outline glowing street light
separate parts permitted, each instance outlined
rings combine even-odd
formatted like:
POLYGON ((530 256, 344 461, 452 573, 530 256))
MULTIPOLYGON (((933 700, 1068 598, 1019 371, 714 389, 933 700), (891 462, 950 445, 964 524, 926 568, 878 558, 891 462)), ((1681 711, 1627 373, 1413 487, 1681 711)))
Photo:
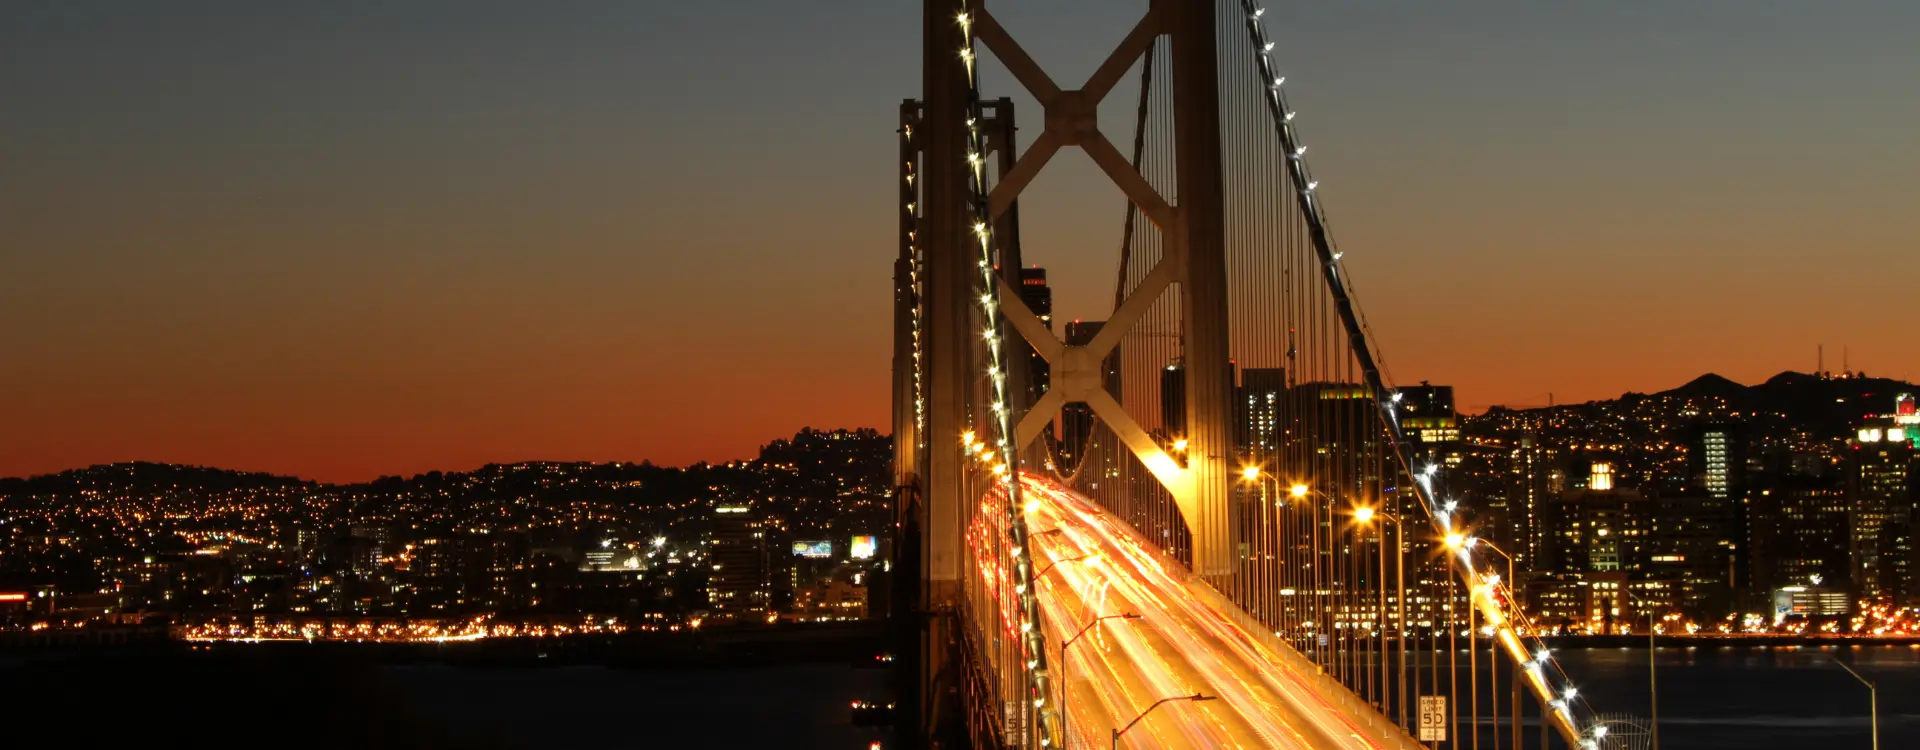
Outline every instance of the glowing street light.
POLYGON ((1199 702, 1213 700, 1217 700, 1217 696, 1209 696, 1197 693, 1189 696, 1175 696, 1159 699, 1122 728, 1114 730, 1112 736, 1112 747, 1117 750, 1121 736, 1144 718, 1160 705, 1174 701, 1188 701, 1199 702))
POLYGON ((1289 492, 1292 497, 1296 499, 1304 499, 1310 493, 1310 488, 1304 484, 1296 483, 1289 488, 1289 492))
POLYGON ((1036 582, 1054 567, 1062 563, 1075 562, 1099 558, 1099 553, 1095 552, 1075 557, 1060 559, 1051 561, 1031 578, 1036 582))
POLYGON ((1068 650, 1073 644, 1103 621, 1118 619, 1140 619, 1141 615, 1134 613, 1124 613, 1096 617, 1084 626, 1074 635, 1066 640, 1061 647, 1061 675, 1060 680, 1062 700, 1061 712, 1061 737, 1068 738, 1072 735, 1066 730, 1069 713, 1065 701, 1072 687, 1067 677, 1067 670, 1070 663, 1067 657, 1068 650))
MULTIPOLYGON (((1380 512, 1370 506, 1357 506, 1354 510, 1353 518, 1360 525, 1370 525, 1376 517, 1392 524, 1395 531, 1395 564, 1397 612, 1400 651, 1399 658, 1399 711, 1401 724, 1405 726, 1407 719, 1407 647, 1406 638, 1407 620, 1405 608, 1407 598, 1404 573, 1403 529, 1400 518, 1394 514, 1380 512)), ((1379 529, 1380 537, 1377 547, 1379 558, 1379 616, 1383 653, 1386 648, 1386 567, 1385 563, 1386 537, 1384 529, 1379 529)), ((1388 666, 1384 658, 1380 666, 1382 686, 1388 683, 1388 666)), ((1381 704, 1383 712, 1387 701, 1383 691, 1381 704)))

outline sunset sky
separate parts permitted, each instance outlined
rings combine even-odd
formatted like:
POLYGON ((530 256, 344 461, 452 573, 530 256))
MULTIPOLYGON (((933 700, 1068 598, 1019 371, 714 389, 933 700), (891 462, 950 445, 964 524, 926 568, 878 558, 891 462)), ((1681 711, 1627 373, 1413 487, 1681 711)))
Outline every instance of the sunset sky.
MULTIPOLYGON (((726 460, 800 427, 886 426, 898 102, 919 95, 920 6, 915 2, 122 2, 10 3, 0 10, 0 477, 139 458, 348 480, 518 460, 726 460)), ((1905 0, 1710 0, 1585 3, 1271 2, 1266 16, 1345 260, 1397 377, 1455 385, 1462 408, 1593 399, 1672 387, 1709 370, 1745 382, 1814 366, 1816 344, 1874 375, 1920 378, 1920 2, 1905 0)), ((1058 318, 1106 316, 1123 201, 1080 153, 1065 151, 1022 200, 1027 259, 1052 268, 1058 318)), ((1077 85, 1136 18, 1138 2, 995 0, 995 12, 1061 82, 1077 85)), ((1101 119, 1120 143, 1134 92, 1123 85, 1101 119)), ((991 64, 987 95, 1015 95, 1030 123, 1039 111, 991 64)))

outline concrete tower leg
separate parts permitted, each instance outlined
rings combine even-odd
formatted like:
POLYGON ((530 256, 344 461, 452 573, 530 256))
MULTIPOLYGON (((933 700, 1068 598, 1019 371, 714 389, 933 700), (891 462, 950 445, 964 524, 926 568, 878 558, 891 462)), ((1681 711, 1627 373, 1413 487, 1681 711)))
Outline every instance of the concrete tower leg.
POLYGON ((1179 228, 1184 232, 1188 272, 1182 288, 1187 401, 1188 459, 1194 482, 1196 513, 1188 520, 1193 536, 1193 570, 1224 591, 1230 590, 1235 550, 1228 491, 1234 454, 1230 421, 1232 381, 1226 272, 1224 208, 1214 0, 1183 0, 1171 4, 1171 51, 1179 228))
POLYGON ((964 42, 956 21, 962 9, 959 0, 925 0, 923 23, 923 105, 918 138, 923 160, 919 239, 924 257, 923 343, 927 421, 921 465, 925 467, 921 559, 921 642, 919 652, 921 691, 917 718, 933 747, 965 725, 959 695, 958 635, 965 508, 961 435, 970 428, 966 406, 973 379, 972 268, 964 218, 968 199, 966 163, 966 73, 958 58, 964 42))

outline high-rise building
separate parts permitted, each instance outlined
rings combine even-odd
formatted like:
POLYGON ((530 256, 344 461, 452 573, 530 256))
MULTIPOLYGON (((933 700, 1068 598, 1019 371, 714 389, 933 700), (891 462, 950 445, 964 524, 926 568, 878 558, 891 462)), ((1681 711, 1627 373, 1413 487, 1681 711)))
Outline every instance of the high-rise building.
MULTIPOLYGON (((1045 269, 1037 266, 1019 268, 1020 288, 1019 294, 1022 300, 1047 329, 1051 331, 1052 296, 1045 269)), ((1028 375, 1031 384, 1028 390, 1028 404, 1047 391, 1049 383, 1049 364, 1029 345, 1023 344, 1028 354, 1028 375)))
POLYGON ((1615 580, 1651 597, 1660 606, 1697 606, 1716 612, 1731 610, 1733 589, 1728 585, 1729 558, 1719 542, 1724 530, 1710 509, 1714 501, 1701 493, 1647 494, 1638 489, 1616 486, 1612 464, 1598 463, 1592 465, 1585 489, 1569 490, 1548 505, 1545 555, 1550 571, 1564 579, 1615 580))
POLYGON ((1271 454, 1280 447, 1280 425, 1287 396, 1287 377, 1285 368, 1246 368, 1242 374, 1242 385, 1236 392, 1237 397, 1236 442, 1241 449, 1256 455, 1271 454))
POLYGON ((1889 428, 1863 427, 1850 446, 1850 486, 1849 542, 1854 585, 1862 596, 1882 599, 1892 594, 1891 583, 1883 578, 1883 561, 1880 554, 1882 529, 1890 522, 1907 520, 1913 516, 1916 504, 1915 486, 1916 450, 1912 442, 1902 439, 1888 439, 1889 428))
POLYGON ((1511 449, 1508 478, 1509 521, 1513 526, 1512 533, 1515 538, 1524 540, 1523 549, 1515 552, 1524 567, 1543 571, 1551 568, 1548 561, 1547 512, 1551 503, 1564 489, 1564 474, 1559 471, 1560 452, 1541 439, 1537 432, 1530 430, 1519 438, 1518 445, 1511 449))
POLYGON ((1845 486, 1837 476, 1788 475, 1757 489, 1753 494, 1749 546, 1752 552, 1753 588, 1770 592, 1789 586, 1843 586, 1850 580, 1849 548, 1849 501, 1845 486))
MULTIPOLYGON (((1086 403, 1072 403, 1061 407, 1061 433, 1056 460, 1069 471, 1078 464, 1092 437, 1096 422, 1091 408, 1086 403)), ((1104 326, 1104 321, 1076 321, 1066 323, 1064 342, 1070 346, 1084 346, 1090 343, 1104 326)), ((1111 355, 1103 366, 1110 375, 1116 359, 1111 355)))
POLYGON ((723 504, 713 508, 710 547, 711 570, 708 588, 708 599, 712 616, 718 620, 750 620, 766 618, 771 604, 766 531, 764 521, 753 508, 745 504, 723 504))
POLYGON ((1457 445, 1460 439, 1453 389, 1449 386, 1433 386, 1423 381, 1419 386, 1401 388, 1396 391, 1398 397, 1394 404, 1396 418, 1406 435, 1428 453, 1429 460, 1438 460, 1457 445))
POLYGON ((1643 565, 1642 548, 1648 530, 1644 525, 1649 516, 1647 499, 1636 490, 1613 488, 1611 481, 1612 465, 1602 463, 1593 465, 1587 489, 1570 491, 1553 500, 1548 507, 1544 561, 1549 570, 1562 575, 1578 575, 1640 569, 1643 565))
POLYGON ((1176 361, 1165 366, 1161 372, 1160 390, 1161 402, 1162 430, 1169 440, 1176 440, 1184 437, 1186 421, 1186 401, 1185 372, 1183 363, 1176 361))
POLYGON ((1737 500, 1744 497, 1748 449, 1747 429, 1743 425, 1722 423, 1706 423, 1692 426, 1689 430, 1688 462, 1689 484, 1704 489, 1708 496, 1720 500, 1737 500))
POLYGON ((356 525, 350 528, 350 538, 357 540, 365 540, 352 546, 353 555, 348 568, 357 575, 376 575, 382 572, 382 560, 393 551, 392 530, 384 526, 372 525, 356 525))
POLYGON ((1715 541, 1728 565, 1728 587, 1743 591, 1752 581, 1751 558, 1744 546, 1750 538, 1747 480, 1749 446, 1748 431, 1744 425, 1723 423, 1705 423, 1692 426, 1689 430, 1688 462, 1689 486, 1704 494, 1706 501, 1694 509, 1698 515, 1690 520, 1703 524, 1710 524, 1718 537, 1715 541))

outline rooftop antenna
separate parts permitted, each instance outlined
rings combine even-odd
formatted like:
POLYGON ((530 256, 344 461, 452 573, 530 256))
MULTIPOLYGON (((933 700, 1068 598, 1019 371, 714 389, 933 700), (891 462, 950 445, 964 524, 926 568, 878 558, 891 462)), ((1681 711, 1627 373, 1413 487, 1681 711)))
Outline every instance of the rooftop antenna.
POLYGON ((1815 372, 1816 377, 1822 377, 1824 370, 1824 345, 1820 343, 1817 347, 1817 364, 1815 372))

